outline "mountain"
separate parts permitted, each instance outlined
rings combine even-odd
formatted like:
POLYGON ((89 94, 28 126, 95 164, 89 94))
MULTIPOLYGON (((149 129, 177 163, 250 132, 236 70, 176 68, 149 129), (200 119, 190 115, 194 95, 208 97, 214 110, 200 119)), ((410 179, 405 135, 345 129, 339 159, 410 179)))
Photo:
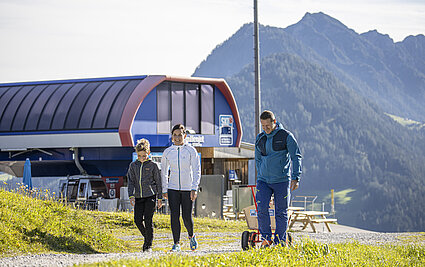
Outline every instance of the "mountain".
MULTIPOLYGON (((329 191, 334 188, 339 195, 347 196, 336 205, 337 217, 340 223, 377 231, 423 231, 425 227, 425 169, 425 127, 419 118, 417 123, 404 117, 421 118, 421 99, 425 82, 421 81, 423 58, 423 36, 409 37, 399 43, 394 43, 389 36, 372 31, 359 35, 336 20, 322 13, 308 14, 298 23, 285 29, 270 27, 259 27, 262 48, 261 73, 262 107, 273 110, 279 119, 298 139, 304 158, 301 186, 296 195, 314 194, 329 205, 329 191), (412 88, 405 78, 397 77, 404 72, 419 79, 410 81, 419 84, 412 88), (396 104, 404 107, 392 107, 396 104)), ((233 91, 240 112, 244 133, 243 140, 254 142, 254 111, 252 107, 254 96, 254 89, 252 58, 252 25, 246 24, 230 38, 215 48, 205 61, 196 69, 194 76, 225 77, 233 91)))
MULTIPOLYGON (((285 53, 297 55, 310 62, 318 64, 331 72, 342 82, 377 104, 386 112, 419 121, 425 121, 425 56, 425 39, 423 35, 409 36, 402 42, 394 43, 392 39, 375 31, 359 34, 347 27, 337 20, 322 13, 311 14, 307 13, 299 22, 284 29, 267 26, 260 26, 260 56, 265 57, 274 53, 285 53)), ((245 24, 230 38, 215 48, 205 61, 203 61, 195 71, 193 76, 210 77, 228 77, 237 73, 243 67, 252 61, 252 40, 253 24, 245 24)))
MULTIPOLYGON (((414 131, 408 130, 388 116, 377 106, 373 104, 353 90, 345 86, 330 73, 318 65, 312 64, 296 56, 285 54, 274 54, 262 59, 262 92, 263 106, 273 110, 287 128, 294 133, 300 144, 304 159, 304 170, 301 190, 297 194, 304 192, 320 194, 334 188, 337 192, 353 189, 351 195, 352 201, 344 205, 337 205, 338 219, 340 223, 378 231, 418 231, 425 228, 425 210, 422 205, 425 201, 425 181, 423 177, 425 157, 424 148, 416 145, 425 141, 421 135, 415 135, 414 131)), ((247 66, 238 74, 226 79, 234 92, 240 112, 246 138, 252 140, 254 136, 252 101, 253 97, 253 90, 248 91, 244 88, 253 88, 254 84, 251 66, 247 66)))

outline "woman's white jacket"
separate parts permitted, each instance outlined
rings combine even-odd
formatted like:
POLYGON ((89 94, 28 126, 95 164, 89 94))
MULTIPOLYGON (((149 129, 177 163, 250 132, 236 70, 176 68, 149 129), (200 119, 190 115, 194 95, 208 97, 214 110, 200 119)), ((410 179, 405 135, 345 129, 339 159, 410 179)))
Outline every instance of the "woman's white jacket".
POLYGON ((161 161, 161 172, 163 193, 167 193, 169 189, 186 191, 197 190, 200 182, 201 169, 199 156, 197 150, 192 146, 188 144, 183 144, 185 145, 177 146, 173 145, 167 148, 163 153, 161 161))

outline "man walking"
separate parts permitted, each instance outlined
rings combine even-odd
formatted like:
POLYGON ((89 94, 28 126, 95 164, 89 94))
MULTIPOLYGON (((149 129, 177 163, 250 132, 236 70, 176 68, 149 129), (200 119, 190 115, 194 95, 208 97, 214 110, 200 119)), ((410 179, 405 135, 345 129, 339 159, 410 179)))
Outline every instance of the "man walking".
POLYGON ((256 198, 258 210, 258 220, 259 230, 263 240, 262 247, 269 247, 272 243, 272 239, 271 224, 269 212, 269 205, 272 195, 274 195, 276 228, 273 243, 278 244, 286 245, 286 232, 288 224, 288 217, 287 210, 290 200, 290 192, 298 188, 300 176, 302 172, 302 157, 296 140, 292 133, 285 129, 282 124, 278 123, 273 112, 266 110, 260 115, 260 119, 263 131, 256 137, 255 150, 255 157, 257 172, 257 189, 256 198))

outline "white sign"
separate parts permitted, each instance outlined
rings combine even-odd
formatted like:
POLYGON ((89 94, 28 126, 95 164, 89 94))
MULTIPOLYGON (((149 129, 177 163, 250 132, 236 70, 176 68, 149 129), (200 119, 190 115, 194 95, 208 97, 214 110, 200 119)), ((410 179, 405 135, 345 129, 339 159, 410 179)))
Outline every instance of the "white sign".
POLYGON ((232 115, 220 115, 219 118, 219 144, 225 146, 223 145, 228 146, 233 144, 233 124, 234 120, 232 115))
POLYGON ((202 145, 204 142, 204 136, 200 135, 189 135, 186 137, 186 141, 193 146, 197 147, 202 146, 202 145))

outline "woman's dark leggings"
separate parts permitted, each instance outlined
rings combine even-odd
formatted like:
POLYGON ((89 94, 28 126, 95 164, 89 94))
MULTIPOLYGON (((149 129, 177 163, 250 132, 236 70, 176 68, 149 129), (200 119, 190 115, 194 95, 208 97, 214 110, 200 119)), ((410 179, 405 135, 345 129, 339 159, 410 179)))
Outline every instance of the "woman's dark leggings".
POLYGON ((134 220, 137 227, 141 233, 144 237, 145 246, 149 247, 152 245, 153 235, 153 224, 152 220, 154 213, 155 209, 156 195, 151 197, 141 198, 136 198, 135 202, 134 211, 134 220))
POLYGON ((188 232, 189 237, 193 237, 193 231, 192 206, 193 202, 190 197, 191 191, 183 191, 168 189, 168 197, 169 205, 171 213, 171 225, 174 243, 174 244, 179 243, 180 237, 181 228, 180 219, 180 206, 181 206, 183 221, 186 228, 188 232))

